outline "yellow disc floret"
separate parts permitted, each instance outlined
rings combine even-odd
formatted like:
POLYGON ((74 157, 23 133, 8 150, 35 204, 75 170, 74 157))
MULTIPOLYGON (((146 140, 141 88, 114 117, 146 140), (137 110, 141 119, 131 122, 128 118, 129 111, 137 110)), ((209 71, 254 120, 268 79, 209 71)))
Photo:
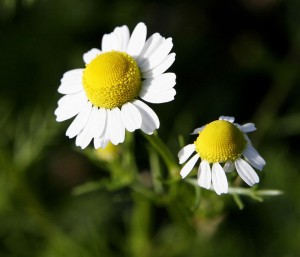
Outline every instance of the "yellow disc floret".
POLYGON ((101 53, 87 65, 83 73, 83 87, 90 102, 95 106, 110 109, 117 107, 121 107, 122 105, 135 99, 139 94, 141 87, 141 80, 140 71, 137 62, 129 55, 127 53, 115 51, 101 53))
POLYGON ((230 122, 223 120, 217 120, 206 125, 204 129, 200 132, 198 138, 194 143, 196 147, 196 150, 202 159, 206 160, 210 163, 214 163, 218 162, 220 163, 228 161, 233 161, 240 157, 247 143, 242 131, 230 122))

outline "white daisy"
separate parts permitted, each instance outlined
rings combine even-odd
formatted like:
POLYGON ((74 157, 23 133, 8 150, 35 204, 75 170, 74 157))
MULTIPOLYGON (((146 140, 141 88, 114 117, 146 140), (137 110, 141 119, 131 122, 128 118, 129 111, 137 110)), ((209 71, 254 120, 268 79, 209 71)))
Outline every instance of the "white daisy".
POLYGON ((76 137, 76 145, 85 149, 94 138, 94 148, 104 148, 110 141, 116 145, 123 142, 125 137, 125 130, 132 132, 140 128, 145 134, 152 134, 160 125, 158 117, 150 107, 138 98, 150 103, 162 103, 172 101, 176 93, 174 88, 176 77, 174 73, 164 73, 172 64, 175 59, 175 53, 170 53, 173 46, 172 39, 163 37, 156 33, 146 40, 147 29, 144 23, 138 23, 131 35, 127 26, 116 27, 112 33, 103 36, 101 50, 95 48, 84 54, 83 59, 86 65, 86 69, 74 69, 63 74, 58 92, 65 95, 58 102, 58 106, 55 112, 56 120, 60 122, 76 116, 65 134, 70 138, 76 137))
POLYGON ((190 173, 199 158, 201 158, 201 162, 198 171, 198 182, 199 186, 209 189, 211 185, 217 194, 228 193, 228 181, 225 172, 233 171, 235 167, 238 174, 250 187, 259 182, 259 178, 257 174, 251 166, 261 171, 265 165, 265 161, 253 147, 250 140, 247 135, 247 133, 257 130, 253 123, 249 123, 242 125, 236 124, 233 117, 221 116, 219 119, 199 128, 195 129, 192 134, 199 134, 199 135, 195 142, 184 147, 178 154, 180 164, 184 163, 190 158, 190 159, 181 170, 180 175, 184 178, 190 173), (191 159, 190 156, 195 152, 196 153, 191 159), (224 164, 223 168, 220 163, 224 164))

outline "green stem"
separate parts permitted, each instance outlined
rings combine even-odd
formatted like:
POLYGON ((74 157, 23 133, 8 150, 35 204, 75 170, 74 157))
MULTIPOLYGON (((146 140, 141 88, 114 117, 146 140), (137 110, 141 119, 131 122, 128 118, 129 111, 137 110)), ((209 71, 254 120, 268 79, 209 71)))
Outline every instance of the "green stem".
POLYGON ((228 190, 228 194, 237 195, 244 195, 248 196, 253 199, 259 201, 263 201, 262 195, 263 196, 274 196, 281 195, 283 192, 279 190, 257 190, 250 188, 229 188, 228 190))
POLYGON ((153 187, 155 192, 159 194, 161 194, 163 191, 162 178, 162 172, 160 167, 159 158, 159 157, 156 151, 151 147, 149 147, 149 159, 151 172, 152 178, 153 187))
POLYGON ((147 139, 150 144, 158 153, 164 161, 169 171, 169 174, 171 178, 175 178, 178 177, 178 172, 179 168, 177 162, 172 154, 170 150, 166 145, 159 137, 157 134, 149 135, 142 133, 145 138, 147 139))
POLYGON ((244 205, 239 195, 234 193, 232 195, 235 202, 240 210, 244 209, 244 205))
POLYGON ((133 193, 133 197, 134 203, 131 215, 131 218, 129 234, 129 248, 131 253, 130 256, 137 257, 142 255, 145 256, 149 256, 150 248, 151 243, 149 233, 150 235, 151 221, 151 205, 149 201, 145 198, 139 194, 133 193))

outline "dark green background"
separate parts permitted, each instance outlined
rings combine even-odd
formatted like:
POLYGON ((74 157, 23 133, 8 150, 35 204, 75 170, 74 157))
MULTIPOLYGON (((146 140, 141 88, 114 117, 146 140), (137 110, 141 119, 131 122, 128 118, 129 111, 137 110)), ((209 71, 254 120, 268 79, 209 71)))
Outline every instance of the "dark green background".
MULTIPOLYGON (((300 179, 299 175, 300 91, 300 0, 243 0, 161 1, 31 0, 0 0, 0 222, 0 256, 33 257, 88 256, 135 256, 137 249, 141 251, 139 256, 212 256, 280 256, 293 257, 300 256, 300 179), (175 101, 161 105, 150 105, 160 117, 161 123, 159 134, 176 155, 179 149, 178 135, 182 134, 185 140, 190 142, 194 139, 188 135, 194 128, 216 119, 221 115, 235 116, 238 123, 254 122, 259 129, 251 137, 254 145, 266 160, 267 164, 260 176, 262 189, 270 188, 284 190, 284 195, 266 199, 262 204, 245 198, 245 209, 240 211, 229 196, 216 197, 207 193, 207 208, 197 217, 186 211, 186 222, 180 222, 162 207, 155 204, 125 187, 117 190, 102 189, 78 196, 71 194, 75 186, 103 177, 102 173, 64 134, 70 122, 56 123, 54 113, 59 95, 57 91, 62 74, 67 70, 83 67, 82 54, 91 48, 100 46, 102 35, 110 32, 117 26, 125 24, 132 30, 139 21, 144 21, 148 28, 148 35, 158 32, 164 36, 173 38, 176 60, 170 71, 176 72, 177 80, 175 101), (140 229, 147 234, 147 239, 141 239, 138 233, 133 235, 130 228, 135 227, 135 215, 142 225, 143 216, 151 214, 151 223, 140 229), (209 214, 212 208, 217 214, 209 214)), ((137 146, 143 149, 136 155, 142 169, 147 168, 145 142, 140 134, 136 133, 137 146)))

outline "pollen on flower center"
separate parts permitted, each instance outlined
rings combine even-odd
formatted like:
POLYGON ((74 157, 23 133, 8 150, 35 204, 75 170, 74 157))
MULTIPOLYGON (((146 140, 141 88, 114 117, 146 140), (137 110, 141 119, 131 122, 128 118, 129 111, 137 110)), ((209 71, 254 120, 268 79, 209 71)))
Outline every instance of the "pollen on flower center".
POLYGON ((141 80, 140 71, 137 62, 130 56, 127 53, 115 51, 101 53, 87 65, 83 73, 83 87, 90 102, 95 106, 110 109, 117 107, 121 107, 122 105, 135 99, 139 94, 141 87, 141 80))
POLYGON ((206 125, 204 129, 200 132, 198 138, 194 143, 196 147, 196 150, 202 159, 206 160, 210 163, 220 162, 219 163, 225 162, 230 160, 233 161, 240 157, 246 145, 246 140, 243 134, 235 125, 230 122, 223 120, 217 120, 206 125))

